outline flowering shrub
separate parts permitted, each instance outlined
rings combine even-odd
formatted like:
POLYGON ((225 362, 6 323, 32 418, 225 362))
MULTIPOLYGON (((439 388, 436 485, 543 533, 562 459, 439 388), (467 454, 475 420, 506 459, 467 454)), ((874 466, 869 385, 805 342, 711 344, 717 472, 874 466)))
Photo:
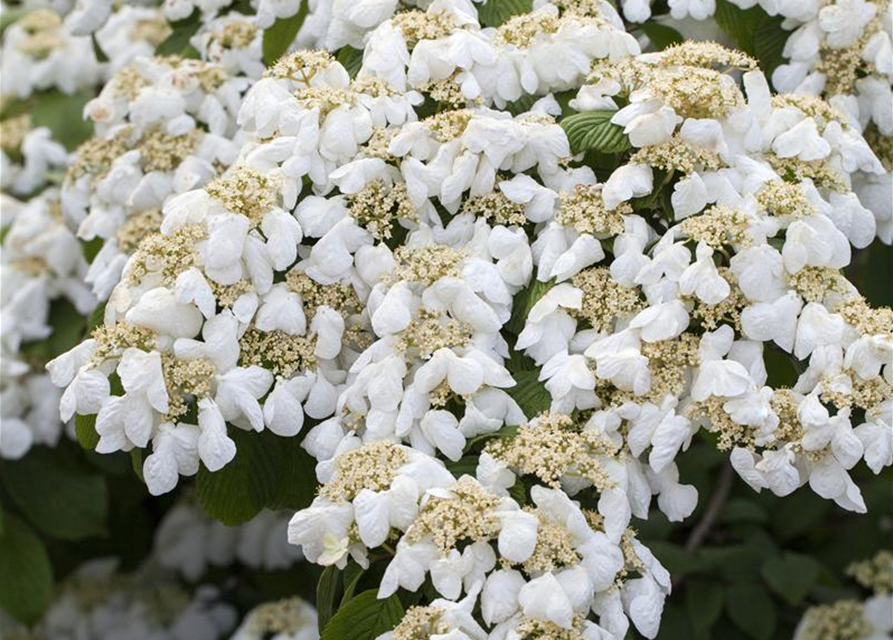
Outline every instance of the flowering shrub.
POLYGON ((730 35, 745 51, 680 36, 670 24, 690 16, 729 29, 735 5, 669 2, 670 20, 647 22, 652 8, 640 2, 508 0, 203 2, 128 5, 101 1, 24 12, 3 33, 4 94, 14 98, 3 117, 2 372, 0 439, 0 629, 17 637, 383 640, 619 640, 623 638, 889 638, 889 553, 850 568, 874 597, 864 604, 844 598, 832 571, 875 553, 889 533, 889 481, 893 455, 893 318, 872 260, 888 261, 891 228, 889 154, 890 34, 880 17, 888 9, 863 1, 850 24, 843 7, 752 9, 730 35), (756 38, 754 20, 781 42, 793 28, 781 63, 756 38), (90 131, 69 128, 75 103, 90 131))

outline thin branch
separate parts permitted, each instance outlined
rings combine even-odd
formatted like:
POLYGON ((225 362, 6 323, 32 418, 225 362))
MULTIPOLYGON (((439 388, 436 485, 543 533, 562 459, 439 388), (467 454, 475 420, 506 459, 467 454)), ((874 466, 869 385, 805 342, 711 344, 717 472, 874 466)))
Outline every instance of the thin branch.
POLYGON ((701 546, 710 532, 717 518, 729 495, 733 481, 733 467, 727 462, 723 468, 707 508, 700 520, 692 531, 685 545, 686 552, 692 553, 701 546))

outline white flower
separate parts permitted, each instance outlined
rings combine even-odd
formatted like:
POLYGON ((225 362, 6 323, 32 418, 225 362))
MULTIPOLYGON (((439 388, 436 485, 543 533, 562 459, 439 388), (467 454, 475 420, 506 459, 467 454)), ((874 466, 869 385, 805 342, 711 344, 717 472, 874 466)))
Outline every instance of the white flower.
POLYGON ((440 552, 433 543, 424 541, 414 544, 407 544, 404 538, 397 545, 396 553, 386 569, 378 592, 379 598, 385 598, 392 594, 399 588, 414 590, 419 588, 425 580, 426 568, 439 557, 440 552))
POLYGON ((653 173, 651 167, 644 165, 637 165, 632 164, 622 166, 613 172, 605 184, 602 193, 606 207, 613 210, 618 205, 633 198, 650 194, 653 188, 653 173))
POLYGON ((715 10, 715 2, 712 0, 671 0, 670 5, 672 17, 677 20, 681 20, 689 16, 696 20, 704 20, 712 16, 715 10))
POLYGON ((569 413, 575 409, 587 409, 595 407, 598 403, 595 393, 595 377, 587 365, 586 358, 580 354, 570 354, 565 350, 555 353, 543 366, 539 378, 546 381, 545 386, 553 398, 552 406, 553 410, 565 413, 569 413))
POLYGON ((728 296, 730 292, 730 286, 719 273, 713 260, 713 249, 703 242, 699 242, 696 252, 697 260, 687 268, 680 277, 679 284, 680 292, 685 295, 693 295, 709 305, 716 305, 728 296))
POLYGON ((600 378, 609 380, 619 388, 641 395, 649 390, 651 382, 651 376, 648 366, 648 358, 641 354, 641 340, 636 330, 628 329, 599 340, 594 343, 586 350, 585 355, 596 360, 596 375, 600 378))
POLYGON ((175 338, 191 338, 198 334, 202 325, 202 315, 196 307, 178 302, 176 292, 164 287, 159 287, 145 292, 133 307, 128 310, 125 316, 126 321, 132 325, 145 327, 161 334, 171 336, 175 338))
POLYGON ((510 569, 501 569, 489 575, 481 593, 481 603, 483 620, 488 624, 497 624, 507 620, 516 613, 519 607, 518 596, 521 590, 527 583, 520 572, 510 569))
POLYGON ((681 219, 699 212, 706 206, 709 200, 707 185, 698 173, 694 173, 682 179, 675 185, 673 194, 670 199, 676 219, 681 219))
POLYGON ((865 25, 873 19, 878 9, 876 5, 862 0, 838 0, 833 4, 824 7, 819 11, 818 18, 819 25, 827 34, 828 45, 837 49, 846 47, 851 45, 862 35, 865 25))
POLYGON ((815 120, 808 118, 804 118, 797 124, 776 137, 772 144, 772 149, 782 158, 795 157, 803 161, 819 160, 828 156, 831 150, 830 145, 819 134, 815 120))
POLYGON ((853 431, 849 418, 849 409, 841 409, 835 416, 830 417, 827 409, 821 404, 816 395, 810 394, 800 405, 798 411, 798 419, 805 429, 801 442, 805 451, 821 451, 830 445, 831 452, 836 459, 845 469, 849 469, 856 464, 863 454, 863 447, 862 443, 853 431))
POLYGON ((851 255, 850 245, 846 238, 826 216, 817 215, 793 222, 788 228, 782 253, 785 269, 793 275, 806 266, 829 267, 837 270, 849 264, 851 255))
POLYGON ((157 429, 153 441, 153 453, 147 456, 143 464, 143 476, 152 495, 161 495, 174 489, 180 475, 190 476, 198 472, 199 464, 198 448, 200 435, 198 426, 181 423, 177 424, 161 423, 157 429))
POLYGON ((795 292, 791 291, 772 302, 760 302, 744 309, 741 318, 743 332, 749 339, 761 341, 772 341, 789 353, 793 351, 797 328, 799 314, 803 306, 802 300, 795 292))
MULTIPOLYGON (((863 446, 865 460, 871 470, 876 474, 883 468, 893 464, 893 430, 889 421, 880 416, 862 424, 854 429, 854 433, 859 439, 863 446)), ((889 402, 881 405, 889 417, 889 402)))
POLYGON ((572 603, 559 582, 552 573, 546 573, 541 576, 532 580, 522 587, 518 595, 518 601, 524 614, 529 617, 551 622, 562 628, 571 629, 574 611, 572 603))
POLYGON ((740 363, 731 359, 721 359, 731 351, 734 331, 726 324, 715 331, 705 333, 701 339, 699 350, 701 363, 692 386, 691 396, 694 401, 703 401, 711 396, 734 397, 746 392, 754 383, 748 370, 740 363))
POLYGON ((689 324, 689 315, 683 303, 677 299, 672 301, 653 305, 638 313, 629 323, 630 329, 638 329, 642 340, 646 342, 658 342, 672 339, 682 334, 687 328, 689 324))
POLYGON ((566 349, 576 330, 576 320, 563 309, 580 310, 582 303, 582 292, 569 284, 563 283, 550 288, 531 309, 527 317, 524 328, 518 337, 515 348, 527 350, 537 363, 541 364, 560 351, 566 349))
POLYGON ((631 144, 636 147, 642 147, 659 144, 669 140, 675 128, 682 120, 671 107, 665 105, 661 99, 654 97, 646 91, 636 91, 630 97, 630 104, 617 112, 611 119, 611 123, 624 126, 624 131, 629 137, 631 144))
POLYGON ((675 464, 671 464, 658 473, 648 473, 649 482, 658 496, 658 506, 671 522, 682 522, 693 513, 697 505, 698 491, 693 485, 684 485, 679 483, 679 472, 675 464))

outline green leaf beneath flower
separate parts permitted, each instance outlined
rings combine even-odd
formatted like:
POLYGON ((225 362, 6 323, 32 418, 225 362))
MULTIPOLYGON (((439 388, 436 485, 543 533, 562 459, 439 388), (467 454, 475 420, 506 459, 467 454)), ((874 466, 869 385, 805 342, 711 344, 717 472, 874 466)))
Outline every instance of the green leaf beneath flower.
POLYGON ((531 12, 532 10, 532 0, 485 0, 487 1, 478 7, 478 15, 481 25, 485 27, 497 27, 499 26, 514 16, 531 12))
POLYGON ((675 44, 681 43, 685 40, 678 30, 666 25, 655 22, 648 22, 642 25, 642 30, 654 46, 655 50, 663 50, 675 44))
POLYGON ((741 583, 730 585, 726 591, 725 603, 728 616, 738 628, 754 640, 772 640, 776 625, 776 606, 766 591, 761 585, 754 583, 741 583))
POLYGON ((517 384, 513 387, 506 389, 507 393, 517 402, 527 418, 531 419, 541 413, 549 410, 552 399, 550 394, 543 383, 539 381, 539 370, 517 372, 513 375, 517 384))
POLYGON ((784 19, 780 16, 771 16, 758 5, 745 10, 726 0, 717 0, 714 18, 717 24, 734 42, 737 47, 757 59, 762 70, 769 78, 777 66, 784 62, 782 51, 790 33, 780 27, 784 19))
POLYGON ((106 532, 106 521, 108 506, 107 486, 104 476, 89 471, 59 449, 39 448, 32 449, 25 458, 12 462, 4 462, 0 471, 5 488, 27 519, 45 534, 59 539, 76 540, 106 532))
POLYGON ((710 581, 704 580, 695 580, 685 584, 685 609, 697 637, 702 638, 709 638, 711 629, 718 619, 722 611, 723 595, 723 590, 721 586, 710 581))
POLYGON ((42 542, 24 522, 13 516, 5 516, 3 535, 0 535, 0 607, 15 618, 27 624, 36 623, 50 602, 53 596, 53 573, 48 554, 42 542))
POLYGON ((303 0, 297 13, 289 18, 279 19, 268 29, 264 30, 262 47, 263 53, 263 60, 266 65, 271 65, 288 51, 307 15, 309 6, 307 1, 303 0))
POLYGON ((769 559, 763 564, 761 573, 769 586, 780 596, 792 605, 797 605, 806 597, 818 578, 820 566, 815 560, 807 556, 789 552, 779 557, 769 559))
POLYGON ((230 527, 249 521, 264 508, 297 510, 307 506, 312 500, 316 490, 315 461, 299 447, 300 438, 282 438, 268 431, 257 433, 231 427, 229 434, 236 444, 237 452, 235 458, 220 470, 211 473, 202 464, 196 480, 197 495, 200 503, 208 514, 230 527))
POLYGON ((398 597, 394 595, 384 599, 377 599, 377 588, 361 593, 341 607, 325 628, 321 635, 320 640, 374 640, 380 635, 394 628, 403 616, 403 607, 398 597))
POLYGON ((589 151, 595 151, 601 153, 619 153, 632 148, 629 140, 622 127, 611 122, 611 118, 615 115, 616 111, 606 110, 597 110, 573 114, 563 119, 560 123, 567 135, 571 148, 574 153, 589 151))
POLYGON ((554 280, 543 282, 533 279, 527 287, 516 295, 513 302, 512 314, 509 322, 505 325, 505 329, 511 333, 516 335, 520 334, 524 327, 528 316, 531 310, 535 305, 555 284, 554 280))

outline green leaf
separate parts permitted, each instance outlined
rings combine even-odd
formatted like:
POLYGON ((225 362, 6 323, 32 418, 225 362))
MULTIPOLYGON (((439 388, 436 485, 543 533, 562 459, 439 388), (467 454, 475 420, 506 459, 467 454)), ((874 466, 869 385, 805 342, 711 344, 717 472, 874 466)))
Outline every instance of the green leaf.
POLYGON ((512 315, 509 321, 505 326, 506 330, 515 335, 520 334, 524 327, 528 316, 531 310, 536 304, 555 284, 554 280, 543 282, 533 279, 526 288, 514 297, 512 315))
POLYGON ((39 94, 34 98, 30 111, 35 126, 45 126, 53 132, 53 138, 65 146, 70 152, 93 134, 92 122, 84 119, 83 115, 83 109, 92 96, 86 92, 68 95, 58 91, 52 91, 39 94))
POLYGON ((251 520, 265 505, 273 503, 278 494, 283 452, 274 445, 270 447, 272 434, 268 432, 249 432, 236 428, 229 428, 229 436, 235 441, 237 452, 235 458, 220 470, 211 473, 203 464, 197 474, 196 489, 199 502, 208 514, 228 526, 235 526, 251 520))
POLYGON ((316 593, 316 606, 318 614, 318 628, 321 634, 334 614, 335 608, 335 600, 341 588, 341 578, 340 573, 336 566, 330 565, 323 571, 317 584, 316 593))
POLYGON ((768 522, 769 517, 767 512, 758 504, 754 500, 743 498, 736 498, 730 500, 724 505, 720 515, 720 521, 728 523, 764 523, 768 522))
POLYGON ((222 469, 212 473, 202 466, 198 474, 196 484, 198 498, 207 513, 227 525, 232 526, 243 523, 253 518, 262 508, 298 510, 310 504, 316 492, 315 461, 300 446, 300 438, 284 438, 267 431, 260 433, 248 432, 231 426, 229 435, 236 442, 237 457, 222 469))
POLYGON ((341 607, 325 628, 321 635, 320 640, 374 640, 380 635, 392 629, 402 618, 404 611, 399 599, 395 594, 385 599, 377 599, 377 588, 361 593, 341 607))
MULTIPOLYGON (((670 597, 666 603, 660 618, 660 624, 658 637, 662 640, 666 639, 673 640, 693 640, 694 636, 693 628, 689 617, 682 606, 680 601, 670 597)), ((626 639, 636 638, 638 640, 642 637, 637 634, 631 633, 623 637, 626 639)))
POLYGON ((277 20, 270 28, 265 30, 263 36, 263 62, 270 66, 288 51, 308 13, 309 4, 306 0, 302 1, 297 13, 291 17, 277 20))
POLYGON ((853 266, 857 270, 855 275, 862 284, 858 289, 865 294, 871 304, 875 306, 893 306, 893 287, 889 287, 889 282, 885 282, 886 278, 878 278, 876 274, 893 272, 893 252, 878 238, 874 243, 857 254, 857 263, 853 266))
POLYGON ((460 477, 463 475, 470 475, 474 477, 479 460, 479 456, 475 454, 471 455, 463 456, 460 460, 454 461, 449 460, 445 462, 445 466, 450 473, 456 477, 460 477))
POLYGON ((104 244, 104 240, 99 237, 94 237, 93 239, 81 242, 82 252, 87 262, 91 264, 102 248, 104 244))
POLYGON ((499 26, 514 16, 526 13, 532 11, 532 0, 486 0, 485 4, 479 5, 478 11, 478 15, 481 25, 485 27, 495 27, 499 26))
POLYGON ((781 18, 767 15, 762 16, 754 35, 754 54, 766 76, 770 78, 775 69, 786 61, 783 55, 784 47, 791 33, 781 27, 781 18))
POLYGON ((509 372, 514 376, 515 373, 523 371, 533 371, 538 369, 534 360, 519 350, 515 350, 513 345, 510 340, 512 347, 510 350, 511 355, 504 363, 504 365, 509 372))
POLYGON ((53 598, 53 571, 47 552, 42 542, 26 524, 14 516, 7 516, 4 525, 4 530, 0 540, 0 608, 24 623, 31 624, 37 621, 53 598))
POLYGON ((764 349, 763 356, 768 377, 766 383, 774 388, 783 387, 792 387, 797 381, 799 373, 795 364, 793 356, 785 352, 774 343, 768 348, 764 349))
POLYGON ((609 122, 617 111, 605 110, 596 110, 571 115, 561 120, 561 124, 567 135, 572 151, 576 153, 587 151, 594 151, 602 153, 619 153, 631 148, 628 137, 623 131, 623 127, 609 122))
POLYGON ((104 324, 104 318, 107 302, 101 302, 94 310, 87 321, 86 332, 87 334, 91 334, 95 328, 104 324))
POLYGON ((818 579, 820 568, 819 563, 811 557, 789 552, 779 557, 769 559, 763 564, 761 572, 763 577, 772 590, 792 605, 797 605, 804 599, 818 579))
POLYGON ((24 8, 9 8, 5 6, 0 14, 0 32, 5 31, 5 29, 29 13, 31 10, 24 8))
POLYGON ((643 31, 657 50, 663 50, 673 45, 684 41, 683 36, 675 29, 666 25, 654 22, 647 22, 641 25, 643 31))
POLYGON ((4 463, 0 471, 8 493, 30 522, 47 535, 61 539, 74 540, 105 533, 108 502, 106 481, 104 477, 86 470, 60 449, 36 448, 21 460, 4 463))
POLYGON ((354 48, 348 45, 344 45, 338 52, 337 59, 347 71, 351 78, 355 78, 361 67, 363 59, 363 50, 354 48))
POLYGON ((506 105, 505 110, 515 116, 528 112, 531 108, 541 96, 532 95, 528 94, 524 94, 517 100, 506 105))
POLYGON ((167 56, 174 55, 193 58, 198 57, 197 53, 189 42, 192 37, 198 30, 201 25, 200 11, 194 9, 191 15, 183 20, 175 21, 170 24, 172 31, 168 37, 156 48, 155 55, 160 56, 167 56))
POLYGON ((717 0, 714 18, 717 24, 733 41, 737 47, 748 54, 753 55, 754 51, 753 37, 756 26, 759 20, 759 13, 750 9, 745 10, 733 4, 727 0, 717 0))
POLYGON ((343 579, 344 591, 341 602, 341 606, 353 598, 359 582, 365 572, 363 568, 356 564, 351 562, 346 567, 343 573, 343 579))
POLYGON ((694 580, 685 585, 685 606, 688 617, 698 638, 710 638, 709 632, 721 614, 723 598, 723 590, 721 585, 705 580, 694 580))
POLYGON ((738 48, 757 59, 764 73, 770 77, 775 68, 784 61, 782 52, 790 33, 781 28, 782 16, 771 16, 758 5, 745 10, 726 0, 717 0, 714 18, 719 27, 732 39, 738 48))
POLYGON ((699 570, 703 568, 704 564, 696 554, 689 553, 679 545, 667 542, 657 540, 649 542, 649 548, 670 573, 676 576, 691 573, 699 570))
POLYGON ((133 448, 130 453, 131 467, 134 473, 141 483, 145 483, 143 472, 144 459, 143 450, 139 448, 133 448))
POLYGON ((92 44, 94 53, 98 61, 102 63, 110 61, 107 55, 100 45, 97 38, 94 32, 91 36, 92 44))
POLYGON ((549 410, 552 400, 551 395, 539 379, 539 370, 517 372, 513 376, 517 384, 505 391, 516 401, 528 419, 532 418, 541 413, 549 410))
POLYGON ((75 419, 75 435, 77 440, 81 447, 91 451, 95 449, 100 439, 95 427, 97 415, 86 415, 76 414, 75 419))
POLYGON ((700 558, 713 569, 722 574, 724 578, 730 582, 741 582, 758 581, 760 577, 760 567, 766 556, 765 550, 754 544, 739 544, 708 548, 702 548, 699 552, 700 558))
POLYGON ((772 640, 776 625, 776 610, 774 602, 763 587, 756 583, 741 583, 729 585, 726 590, 725 605, 729 617, 738 628, 754 640, 772 640))
POLYGON ((478 435, 466 441, 465 450, 467 452, 477 443, 496 438, 511 438, 516 436, 518 432, 518 427, 507 425, 496 431, 478 435))
POLYGON ((811 491, 799 491, 785 497, 783 503, 779 503, 773 511, 774 516, 771 520, 771 526, 774 534, 779 541, 785 542, 810 532, 821 526, 823 520, 833 508, 831 504, 811 491))
POLYGON ((264 506, 274 510, 286 509, 292 511, 298 511, 310 505, 316 495, 317 481, 315 472, 316 460, 300 446, 302 438, 294 437, 281 437, 265 431, 262 436, 267 446, 281 452, 280 466, 277 470, 277 489, 264 506))

